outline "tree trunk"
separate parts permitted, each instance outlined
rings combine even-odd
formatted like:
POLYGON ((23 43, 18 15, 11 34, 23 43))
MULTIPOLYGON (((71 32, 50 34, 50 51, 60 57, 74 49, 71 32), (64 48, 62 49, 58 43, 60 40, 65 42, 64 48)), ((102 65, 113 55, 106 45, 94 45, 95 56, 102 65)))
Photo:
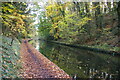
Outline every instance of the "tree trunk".
POLYGON ((13 40, 12 38, 10 46, 12 46, 14 38, 13 40))
MULTIPOLYGON (((86 29, 89 36, 91 37, 91 33, 90 35, 91 31, 90 33, 91 29, 91 25, 90 22, 92 21, 88 21, 88 24, 86 24, 86 29)), ((88 17, 90 17, 90 10, 88 9, 89 7, 89 5, 86 1, 85 3, 86 15, 88 17)))
POLYGON ((78 15, 81 16, 80 13, 80 2, 77 2, 77 6, 76 4, 78 15))
POLYGON ((120 2, 119 0, 117 9, 118 19, 118 23, 120 27, 120 2))
POLYGON ((101 3, 97 2, 92 3, 95 4, 93 5, 97 7, 95 11, 95 16, 96 24, 97 28, 102 29, 102 18, 100 10, 100 4, 101 3))
POLYGON ((109 13, 111 10, 111 2, 107 2, 108 10, 109 13))
POLYGON ((117 33, 118 37, 118 47, 120 47, 120 31, 119 33, 120 29, 120 2, 119 0, 117 9, 118 19, 118 35, 117 33))
POLYGON ((89 17, 90 16, 89 12, 90 12, 88 8, 89 7, 87 2, 85 2, 85 5, 86 13, 88 16, 89 17))

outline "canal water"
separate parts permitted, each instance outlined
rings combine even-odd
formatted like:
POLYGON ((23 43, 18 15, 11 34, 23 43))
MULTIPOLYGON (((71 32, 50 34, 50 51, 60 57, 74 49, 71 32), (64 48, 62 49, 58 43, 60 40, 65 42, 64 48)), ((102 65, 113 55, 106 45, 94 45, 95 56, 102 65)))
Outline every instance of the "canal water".
POLYGON ((106 54, 98 53, 86 50, 70 47, 66 46, 53 43, 46 42, 42 41, 40 41, 36 44, 36 48, 45 56, 57 65, 67 73, 71 76, 75 76, 75 75, 80 78, 99 78, 104 79, 111 78, 111 79, 115 78, 119 78, 120 74, 120 68, 119 70, 120 64, 120 57, 118 56, 114 56, 106 54))

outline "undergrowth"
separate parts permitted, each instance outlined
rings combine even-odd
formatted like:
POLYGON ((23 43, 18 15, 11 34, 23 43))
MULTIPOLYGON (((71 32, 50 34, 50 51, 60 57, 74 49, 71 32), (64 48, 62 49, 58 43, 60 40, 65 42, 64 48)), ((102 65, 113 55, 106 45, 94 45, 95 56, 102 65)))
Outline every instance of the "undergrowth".
POLYGON ((4 78, 15 78, 19 77, 19 76, 21 65, 19 62, 20 55, 19 57, 20 53, 19 54, 20 45, 19 41, 15 40, 14 39, 12 46, 11 43, 12 39, 4 36, 0 36, 0 53, 3 53, 0 55, 1 59, 0 57, 1 61, 0 59, 1 63, 0 61, 1 64, 2 62, 0 70, 1 74, 1 77, 4 78))

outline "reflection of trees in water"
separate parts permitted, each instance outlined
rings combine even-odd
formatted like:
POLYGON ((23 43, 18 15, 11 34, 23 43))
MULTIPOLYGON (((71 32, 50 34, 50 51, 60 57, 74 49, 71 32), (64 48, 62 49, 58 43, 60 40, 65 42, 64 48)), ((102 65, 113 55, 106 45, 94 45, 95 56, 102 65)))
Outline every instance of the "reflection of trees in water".
POLYGON ((92 77, 96 78, 100 78, 115 77, 117 73, 116 71, 119 69, 118 62, 118 58, 116 58, 116 57, 104 54, 100 54, 89 51, 87 51, 79 49, 63 46, 50 43, 44 43, 40 44, 40 49, 41 53, 42 53, 52 61, 55 63, 69 74, 73 76, 75 74, 77 74, 78 77, 83 78, 92 78, 92 77))

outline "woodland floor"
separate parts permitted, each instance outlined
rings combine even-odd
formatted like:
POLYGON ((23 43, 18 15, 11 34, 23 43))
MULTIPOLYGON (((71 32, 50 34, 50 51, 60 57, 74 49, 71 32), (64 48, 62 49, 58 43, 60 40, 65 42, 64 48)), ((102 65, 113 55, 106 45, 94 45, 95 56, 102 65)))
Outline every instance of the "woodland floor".
POLYGON ((26 41, 28 40, 23 40, 21 44, 21 51, 20 49, 21 56, 22 66, 23 70, 22 75, 23 78, 71 78, 70 76, 56 65, 48 59, 38 51, 30 44, 26 41))

